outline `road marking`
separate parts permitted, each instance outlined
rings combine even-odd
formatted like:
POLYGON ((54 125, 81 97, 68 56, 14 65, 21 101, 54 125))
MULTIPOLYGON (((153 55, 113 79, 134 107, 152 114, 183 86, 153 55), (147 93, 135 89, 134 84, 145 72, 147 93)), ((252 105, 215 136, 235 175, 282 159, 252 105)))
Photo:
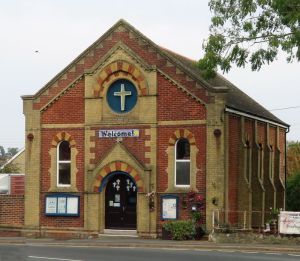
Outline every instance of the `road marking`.
POLYGON ((83 260, 68 259, 56 258, 46 257, 32 256, 28 256, 29 258, 38 259, 54 260, 65 261, 81 261, 83 260))
POLYGON ((287 254, 290 256, 295 256, 299 257, 300 255, 300 254, 287 254))
POLYGON ((220 252, 231 253, 235 252, 235 250, 227 250, 223 249, 225 250, 220 249, 222 250, 217 249, 216 251, 220 252))
POLYGON ((266 255, 281 255, 281 253, 277 253, 269 252, 265 252, 266 255))
POLYGON ((240 251, 242 253, 253 254, 257 254, 260 252, 254 251, 240 251))

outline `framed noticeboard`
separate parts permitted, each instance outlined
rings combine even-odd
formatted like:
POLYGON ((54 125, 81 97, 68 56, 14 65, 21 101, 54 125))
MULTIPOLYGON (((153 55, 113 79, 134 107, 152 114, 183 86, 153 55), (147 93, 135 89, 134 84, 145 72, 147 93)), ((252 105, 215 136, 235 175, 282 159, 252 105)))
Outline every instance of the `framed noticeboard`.
POLYGON ((161 196, 161 219, 164 220, 174 220, 178 219, 178 196, 170 195, 163 195, 165 196, 161 196))
POLYGON ((45 199, 45 215, 48 216, 79 216, 79 196, 75 195, 65 194, 53 194, 51 195, 47 195, 45 199))

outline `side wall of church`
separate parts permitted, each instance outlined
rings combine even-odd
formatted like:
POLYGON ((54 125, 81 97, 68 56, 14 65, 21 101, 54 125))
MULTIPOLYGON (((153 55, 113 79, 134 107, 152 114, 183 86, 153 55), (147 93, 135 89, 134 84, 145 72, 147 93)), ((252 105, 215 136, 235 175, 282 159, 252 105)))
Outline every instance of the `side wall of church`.
POLYGON ((284 192, 285 154, 284 150, 285 142, 285 129, 263 122, 237 115, 229 114, 228 119, 229 128, 228 147, 229 154, 228 161, 228 188, 227 192, 228 196, 227 210, 229 211, 228 220, 229 223, 235 223, 243 222, 244 216, 243 211, 246 211, 246 226, 252 222, 254 227, 259 227, 263 225, 265 221, 270 218, 270 208, 282 208, 284 201, 284 192))

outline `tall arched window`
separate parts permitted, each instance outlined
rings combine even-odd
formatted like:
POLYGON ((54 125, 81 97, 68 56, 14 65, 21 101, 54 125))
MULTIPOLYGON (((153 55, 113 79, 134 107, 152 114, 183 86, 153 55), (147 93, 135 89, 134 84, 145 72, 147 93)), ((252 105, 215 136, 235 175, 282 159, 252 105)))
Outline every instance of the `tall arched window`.
POLYGON ((274 156, 274 146, 272 145, 270 145, 270 149, 269 162, 269 172, 270 178, 273 182, 274 180, 274 165, 275 161, 274 156))
POLYGON ((175 177, 175 185, 178 186, 190 186, 190 144, 188 140, 184 138, 181 138, 176 142, 175 147, 176 145, 175 154, 175 172, 176 170, 175 177))
POLYGON ((263 144, 261 143, 259 143, 258 148, 258 177, 262 180, 263 180, 264 170, 264 157, 263 144))
POLYGON ((61 142, 60 142, 57 148, 57 186, 70 186, 71 184, 71 154, 70 145, 68 141, 63 141, 61 142))
POLYGON ((244 175, 248 183, 249 181, 250 183, 252 168, 252 152, 251 145, 249 140, 247 140, 245 144, 244 153, 244 175))

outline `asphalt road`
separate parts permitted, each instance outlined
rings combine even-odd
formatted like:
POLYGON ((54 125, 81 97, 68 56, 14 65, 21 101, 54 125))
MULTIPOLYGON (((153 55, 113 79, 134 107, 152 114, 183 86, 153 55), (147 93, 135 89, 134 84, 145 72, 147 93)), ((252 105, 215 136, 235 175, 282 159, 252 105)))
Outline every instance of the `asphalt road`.
POLYGON ((21 260, 32 261, 45 261, 49 260, 56 261, 124 261, 152 261, 156 260, 171 261, 220 261, 231 261, 235 260, 248 261, 254 260, 275 261, 300 261, 300 255, 295 255, 283 253, 269 253, 247 252, 219 250, 188 250, 180 249, 176 250, 172 249, 160 249, 138 248, 110 248, 88 247, 66 247, 62 245, 61 247, 53 246, 16 245, 0 245, 0 261, 17 261, 21 260))

